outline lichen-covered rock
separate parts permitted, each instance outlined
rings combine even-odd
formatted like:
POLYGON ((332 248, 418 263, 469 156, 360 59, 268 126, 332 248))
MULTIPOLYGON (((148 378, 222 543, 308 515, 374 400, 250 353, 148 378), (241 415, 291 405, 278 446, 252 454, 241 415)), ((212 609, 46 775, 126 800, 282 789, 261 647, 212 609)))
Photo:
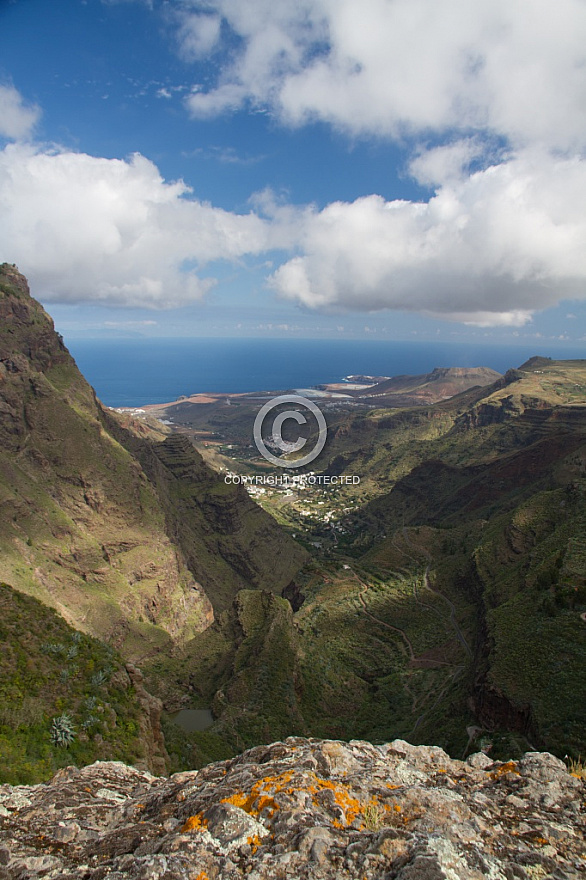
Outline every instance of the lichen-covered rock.
POLYGON ((569 774, 564 764, 548 753, 527 753, 520 762, 492 763, 473 757, 465 763, 453 760, 438 747, 418 747, 399 740, 378 747, 363 741, 340 742, 290 738, 283 742, 254 748, 233 759, 165 779, 115 762, 100 762, 82 769, 68 768, 59 772, 48 785, 0 788, 0 879, 67 878, 153 880, 312 880, 456 880, 579 880, 586 872, 584 781, 569 774))

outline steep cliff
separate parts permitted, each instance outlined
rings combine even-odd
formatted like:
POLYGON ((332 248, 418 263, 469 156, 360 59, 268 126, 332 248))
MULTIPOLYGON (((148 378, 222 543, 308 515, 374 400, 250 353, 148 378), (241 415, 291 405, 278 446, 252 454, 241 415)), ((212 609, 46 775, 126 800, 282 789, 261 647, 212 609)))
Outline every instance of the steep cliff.
POLYGON ((110 424, 111 430, 139 462, 155 489, 165 515, 167 533, 181 550, 191 573, 202 582, 216 614, 228 608, 240 590, 253 588, 269 590, 278 594, 287 586, 296 570, 307 560, 307 552, 277 525, 274 519, 255 503, 242 485, 226 484, 204 461, 199 453, 185 436, 176 434, 157 444, 143 441, 127 432, 120 433, 115 424, 110 424))
POLYGON ((214 609, 225 607, 241 588, 265 588, 282 591, 306 556, 242 490, 226 486, 205 464, 193 448, 177 437, 158 444, 125 429, 99 402, 77 368, 45 311, 30 295, 26 280, 12 265, 0 266, 0 579, 57 609, 72 626, 108 641, 129 659, 140 660, 175 642, 184 642, 212 623, 214 609))
POLYGON ((11 266, 0 267, 0 529, 0 578, 57 609, 75 628, 99 636, 122 650, 127 657, 141 657, 172 639, 186 639, 211 622, 211 608, 203 590, 189 570, 181 553, 166 534, 164 516, 155 492, 136 461, 104 427, 102 409, 40 305, 30 297, 26 280, 11 266))

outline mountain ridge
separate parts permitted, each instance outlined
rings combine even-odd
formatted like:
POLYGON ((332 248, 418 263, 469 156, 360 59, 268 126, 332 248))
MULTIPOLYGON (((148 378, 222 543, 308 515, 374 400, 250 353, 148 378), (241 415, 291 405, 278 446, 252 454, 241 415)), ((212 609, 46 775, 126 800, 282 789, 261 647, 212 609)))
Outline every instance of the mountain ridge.
POLYGON ((403 405, 410 405, 435 403, 477 386, 481 387, 493 384, 501 378, 501 373, 486 367, 437 367, 427 374, 395 376, 360 392, 354 392, 354 395, 368 399, 375 398, 400 396, 403 405))

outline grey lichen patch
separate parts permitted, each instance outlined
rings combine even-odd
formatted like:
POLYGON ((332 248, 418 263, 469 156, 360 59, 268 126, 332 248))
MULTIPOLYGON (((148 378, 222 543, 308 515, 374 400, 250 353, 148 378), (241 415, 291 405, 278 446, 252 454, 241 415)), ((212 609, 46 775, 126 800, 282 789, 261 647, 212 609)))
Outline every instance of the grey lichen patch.
POLYGON ((247 875, 259 880, 355 880, 470 880, 556 876, 579 880, 586 856, 581 808, 586 784, 549 753, 528 753, 518 762, 455 761, 437 747, 412 746, 401 739, 379 747, 359 740, 349 743, 291 737, 283 742, 256 747, 231 760, 208 765, 199 771, 160 778, 116 762, 100 762, 80 770, 62 770, 48 785, 21 787, 0 786, 0 876, 85 878, 122 877, 137 880, 148 877, 239 880, 247 875))

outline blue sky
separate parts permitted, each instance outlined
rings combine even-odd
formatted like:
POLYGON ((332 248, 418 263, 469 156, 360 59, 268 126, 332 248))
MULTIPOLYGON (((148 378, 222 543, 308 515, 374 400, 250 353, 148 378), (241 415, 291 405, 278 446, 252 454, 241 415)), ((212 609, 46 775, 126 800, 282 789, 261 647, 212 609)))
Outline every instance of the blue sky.
POLYGON ((586 334, 586 8, 582 0, 475 0, 204 0, 52 0, 4 0, 0 5, 3 46, 0 69, 0 259, 17 263, 66 336, 305 336, 498 341, 531 344, 582 342, 586 334))

